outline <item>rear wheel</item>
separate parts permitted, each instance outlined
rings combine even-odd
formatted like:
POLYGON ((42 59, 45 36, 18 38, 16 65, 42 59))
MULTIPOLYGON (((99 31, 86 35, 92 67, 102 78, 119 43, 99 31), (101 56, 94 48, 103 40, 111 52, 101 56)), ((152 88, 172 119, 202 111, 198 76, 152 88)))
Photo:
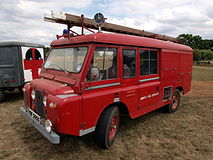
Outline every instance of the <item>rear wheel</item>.
POLYGON ((180 93, 178 89, 175 89, 174 93, 173 94, 172 99, 170 103, 171 104, 169 104, 167 109, 169 113, 173 113, 179 108, 180 100, 180 93))
POLYGON ((3 102, 5 98, 5 94, 3 89, 0 89, 0 102, 3 102))
POLYGON ((117 106, 112 106, 108 108, 102 113, 102 114, 97 125, 96 130, 96 135, 95 139, 99 145, 103 148, 110 148, 110 147, 114 142, 115 138, 117 134, 120 121, 120 119, 119 110, 117 106))

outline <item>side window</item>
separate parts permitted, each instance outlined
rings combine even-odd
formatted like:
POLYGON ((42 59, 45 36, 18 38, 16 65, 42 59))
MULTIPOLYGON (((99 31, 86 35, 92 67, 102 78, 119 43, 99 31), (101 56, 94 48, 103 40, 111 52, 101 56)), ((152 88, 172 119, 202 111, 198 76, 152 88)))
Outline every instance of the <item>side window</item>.
MULTIPOLYGON (((25 59, 29 61, 33 59, 32 49, 31 48, 27 50, 25 59)), ((35 60, 40 60, 41 59, 41 55, 39 51, 36 49, 35 50, 35 60)))
POLYGON ((140 75, 148 75, 157 74, 158 72, 158 60, 157 51, 144 50, 140 50, 140 75))
POLYGON ((35 59, 38 60, 42 59, 41 56, 40 52, 36 49, 35 50, 35 59))
POLYGON ((117 56, 117 50, 116 48, 100 47, 96 47, 93 58, 92 59, 90 66, 90 68, 86 77, 86 80, 89 81, 105 80, 109 79, 113 79, 118 77, 117 56), (93 77, 91 77, 91 69, 94 68, 98 68, 100 77, 98 78, 100 79, 93 79, 93 77))
POLYGON ((32 49, 28 49, 26 53, 26 55, 25 59, 29 61, 33 59, 32 53, 32 49))
MULTIPOLYGON (((0 66, 3 65, 10 65, 15 64, 15 62, 17 58, 18 47, 0 47, 0 66)), ((3 71, 3 68, 1 73, 5 73, 3 71)))
POLYGON ((123 52, 123 77, 126 78, 132 78, 136 76, 136 50, 124 49, 123 52))

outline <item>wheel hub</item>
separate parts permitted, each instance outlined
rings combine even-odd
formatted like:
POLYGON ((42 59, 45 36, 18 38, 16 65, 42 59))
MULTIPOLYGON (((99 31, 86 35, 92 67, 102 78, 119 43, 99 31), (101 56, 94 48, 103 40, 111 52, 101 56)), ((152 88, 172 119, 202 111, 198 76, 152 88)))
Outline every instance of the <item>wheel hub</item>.
POLYGON ((113 139, 113 137, 114 137, 117 130, 118 121, 118 117, 116 116, 112 118, 109 131, 109 136, 108 134, 109 139, 113 139))
POLYGON ((178 99, 176 95, 174 95, 172 99, 172 109, 176 109, 178 105, 178 99))

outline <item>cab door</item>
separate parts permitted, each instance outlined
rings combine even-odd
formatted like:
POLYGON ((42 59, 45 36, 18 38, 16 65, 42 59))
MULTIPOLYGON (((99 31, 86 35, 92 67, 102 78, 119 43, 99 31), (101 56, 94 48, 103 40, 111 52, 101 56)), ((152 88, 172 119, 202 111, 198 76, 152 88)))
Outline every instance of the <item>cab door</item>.
POLYGON ((135 118, 139 110, 139 103, 138 105, 139 97, 139 93, 138 78, 137 74, 138 70, 137 63, 137 53, 136 55, 137 49, 135 48, 130 47, 126 48, 122 48, 121 51, 122 72, 121 83, 122 91, 121 98, 122 102, 126 104, 128 107, 130 115, 133 118, 135 118))
MULTIPOLYGON (((95 128, 97 121, 100 116, 100 115, 105 108, 106 107, 111 104, 118 101, 118 97, 120 94, 120 85, 118 59, 118 46, 104 45, 94 45, 92 52, 93 52, 91 56, 88 60, 89 62, 85 68, 88 68, 84 71, 86 71, 85 78, 82 83, 82 86, 85 86, 85 90, 84 88, 82 95, 83 105, 83 115, 82 113, 83 121, 83 130, 89 131, 93 131, 95 128), (96 77, 92 76, 92 69, 95 69, 99 71, 99 76, 96 77)), ((82 134, 84 134, 83 131, 82 134)))
POLYGON ((142 48, 139 50, 140 54, 140 76, 139 80, 140 96, 140 100, 141 113, 144 114, 152 110, 156 107, 155 105, 159 103, 160 103, 160 86, 159 63, 159 54, 158 50, 154 49, 142 49, 142 48))

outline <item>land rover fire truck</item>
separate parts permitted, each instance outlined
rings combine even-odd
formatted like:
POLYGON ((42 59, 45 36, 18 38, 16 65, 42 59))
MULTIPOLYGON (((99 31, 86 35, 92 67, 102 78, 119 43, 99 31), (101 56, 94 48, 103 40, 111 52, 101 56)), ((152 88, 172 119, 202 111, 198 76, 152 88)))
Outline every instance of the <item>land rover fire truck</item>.
POLYGON ((94 132, 97 143, 104 148, 109 148, 113 143, 118 130, 121 115, 128 115, 133 119, 161 107, 166 107, 169 113, 173 113, 178 109, 180 101, 180 94, 185 94, 190 91, 190 87, 192 75, 192 50, 190 47, 177 43, 177 39, 170 37, 121 26, 115 25, 109 23, 101 24, 105 20, 102 14, 95 15, 95 22, 90 19, 69 14, 64 14, 57 17, 53 14, 49 17, 45 17, 46 20, 58 23, 67 24, 68 28, 62 36, 58 36, 51 44, 51 50, 47 59, 41 71, 39 78, 25 85, 24 89, 24 98, 25 106, 20 108, 21 114, 50 141, 56 144, 60 143, 60 138, 59 133, 80 136, 94 132), (70 29, 73 26, 82 26, 82 34, 78 34, 70 29), (92 32, 97 27, 99 32, 85 35, 83 30, 86 29, 92 32), (115 32, 117 33, 103 33, 101 30, 115 32))

